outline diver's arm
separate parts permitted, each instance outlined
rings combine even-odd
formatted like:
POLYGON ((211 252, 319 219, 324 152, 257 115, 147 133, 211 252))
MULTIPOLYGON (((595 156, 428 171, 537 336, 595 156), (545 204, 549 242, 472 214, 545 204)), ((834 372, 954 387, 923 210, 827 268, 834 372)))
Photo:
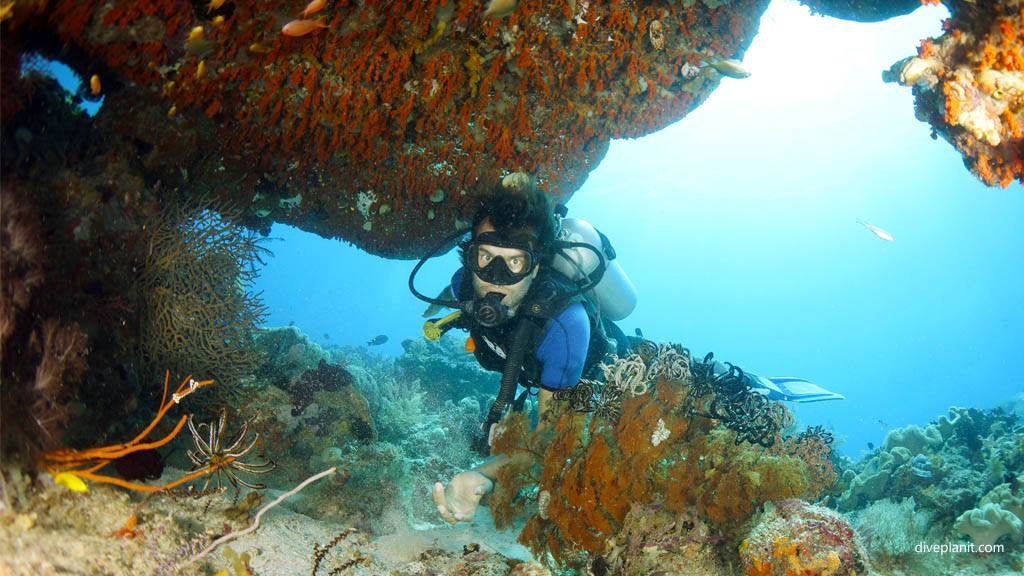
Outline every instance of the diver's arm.
MULTIPOLYGON (((441 516, 447 523, 454 524, 461 521, 470 522, 475 516, 475 511, 481 498, 492 490, 499 469, 506 464, 513 463, 523 465, 530 465, 534 463, 535 456, 531 453, 520 451, 511 457, 501 454, 480 465, 473 469, 457 474, 446 486, 439 482, 433 486, 433 499, 441 516)), ((549 408, 554 394, 550 391, 541 388, 538 394, 538 412, 543 415, 549 408)), ((543 430, 546 426, 546 421, 543 417, 538 419, 537 431, 543 430)))
MULTIPOLYGON (((529 464, 534 457, 532 454, 525 451, 519 451, 510 459, 507 455, 501 454, 476 467, 471 470, 480 474, 493 481, 496 479, 497 471, 507 463, 512 462, 518 464, 529 464)), ((554 392, 541 388, 538 393, 538 413, 544 415, 550 407, 554 392)), ((544 430, 547 425, 546 419, 540 416, 535 430, 539 432, 544 430)))

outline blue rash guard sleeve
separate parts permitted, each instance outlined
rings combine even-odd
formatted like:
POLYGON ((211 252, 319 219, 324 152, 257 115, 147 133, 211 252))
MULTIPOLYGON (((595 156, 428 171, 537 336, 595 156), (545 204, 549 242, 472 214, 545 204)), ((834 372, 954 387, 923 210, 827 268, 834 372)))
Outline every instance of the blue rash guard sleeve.
POLYGON ((458 299, 459 292, 462 279, 464 272, 464 267, 460 267, 453 273, 451 283, 449 287, 453 298, 458 299))
POLYGON ((542 369, 540 387, 552 391, 576 385, 581 377, 590 342, 590 321, 581 302, 574 302, 550 322, 536 352, 536 357, 542 364, 542 369))

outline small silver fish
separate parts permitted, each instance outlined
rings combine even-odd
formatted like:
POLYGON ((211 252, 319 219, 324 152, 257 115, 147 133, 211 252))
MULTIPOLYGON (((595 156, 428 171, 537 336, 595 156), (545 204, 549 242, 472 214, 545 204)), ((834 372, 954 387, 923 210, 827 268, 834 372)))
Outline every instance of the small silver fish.
POLYGON ((890 242, 894 241, 894 237, 888 232, 882 229, 862 221, 858 217, 857 222, 859 223, 875 234, 877 236, 882 239, 890 242))

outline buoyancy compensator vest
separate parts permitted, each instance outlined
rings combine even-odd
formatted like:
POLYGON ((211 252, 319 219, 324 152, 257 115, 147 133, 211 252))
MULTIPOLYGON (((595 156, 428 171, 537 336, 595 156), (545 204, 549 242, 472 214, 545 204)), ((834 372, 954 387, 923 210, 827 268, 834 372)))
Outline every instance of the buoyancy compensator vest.
MULTIPOLYGON (((482 426, 483 435, 472 442, 473 449, 485 456, 489 450, 489 438, 491 427, 500 421, 509 406, 517 410, 522 408, 527 393, 539 387, 543 366, 535 354, 550 323, 572 304, 579 302, 585 307, 590 323, 590 338, 583 370, 584 376, 592 372, 608 352, 614 351, 614 341, 608 338, 591 302, 576 290, 576 286, 555 269, 545 269, 538 274, 524 300, 518 307, 514 318, 500 325, 488 326, 469 320, 464 324, 475 344, 474 355, 481 366, 488 370, 502 373, 501 386, 482 426), (526 390, 516 400, 515 392, 520 384, 526 390)), ((459 289, 461 299, 470 297, 472 293, 472 282, 467 273, 462 279, 459 289)))

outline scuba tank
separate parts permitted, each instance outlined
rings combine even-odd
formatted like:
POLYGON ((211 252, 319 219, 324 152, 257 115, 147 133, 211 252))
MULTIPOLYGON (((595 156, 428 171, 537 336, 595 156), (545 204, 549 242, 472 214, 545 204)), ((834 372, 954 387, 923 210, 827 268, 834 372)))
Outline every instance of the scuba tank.
POLYGON ((588 244, 593 250, 582 247, 565 247, 557 249, 553 255, 552 266, 575 283, 586 279, 601 263, 599 256, 594 250, 601 250, 607 259, 604 273, 597 285, 584 293, 598 306, 601 316, 609 320, 616 321, 626 318, 635 308, 637 301, 637 290, 615 258, 615 253, 606 237, 585 221, 577 218, 561 218, 561 229, 558 239, 574 243, 588 244))

